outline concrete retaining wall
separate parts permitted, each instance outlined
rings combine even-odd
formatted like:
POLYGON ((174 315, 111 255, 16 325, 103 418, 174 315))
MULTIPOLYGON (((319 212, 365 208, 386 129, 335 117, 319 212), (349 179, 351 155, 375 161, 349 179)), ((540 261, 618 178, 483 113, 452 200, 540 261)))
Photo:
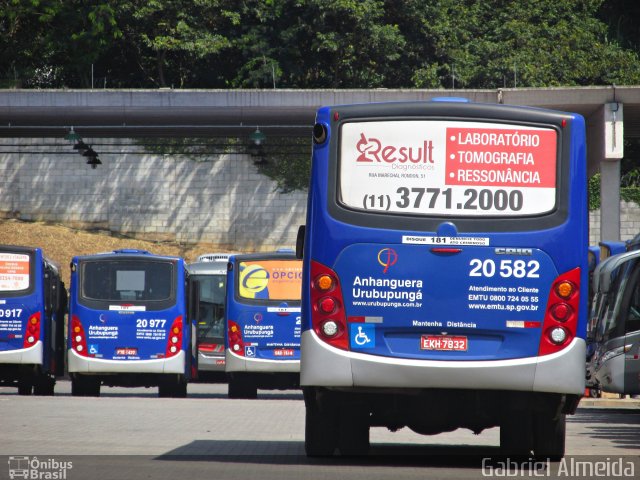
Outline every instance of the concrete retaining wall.
MULTIPOLYGON (((29 140, 19 139, 20 147, 12 148, 5 145, 15 144, 17 139, 2 139, 2 151, 16 150, 22 153, 0 153, 0 216, 62 223, 83 228, 98 228, 152 240, 175 240, 182 243, 210 242, 220 248, 244 251, 265 250, 295 245, 297 227, 305 222, 306 192, 299 192, 286 194, 278 193, 274 182, 258 172, 252 158, 245 154, 229 154, 193 157, 143 154, 141 146, 129 146, 126 150, 141 153, 105 154, 96 147, 103 164, 92 170, 86 163, 86 158, 73 151, 71 145, 59 139, 39 139, 32 141, 34 148, 25 147, 29 140), (24 153, 43 150, 42 143, 49 143, 48 153, 24 153)), ((633 203, 621 202, 621 238, 626 241, 640 232, 640 206, 633 203)), ((590 245, 597 245, 600 239, 600 211, 590 212, 590 245)), ((100 143, 109 142, 101 138, 100 143)))
POLYGON ((176 240, 183 243, 207 242, 220 248, 244 251, 263 250, 294 246, 298 227, 305 222, 306 193, 280 194, 275 189, 275 183, 258 171, 250 156, 243 154, 214 155, 210 157, 162 156, 143 154, 102 154, 96 146, 102 164, 93 170, 86 163, 87 159, 76 153, 66 144, 49 150, 69 150, 71 154, 49 153, 0 153, 0 214, 6 217, 63 223, 84 228, 90 227, 109 230, 151 240, 176 240))

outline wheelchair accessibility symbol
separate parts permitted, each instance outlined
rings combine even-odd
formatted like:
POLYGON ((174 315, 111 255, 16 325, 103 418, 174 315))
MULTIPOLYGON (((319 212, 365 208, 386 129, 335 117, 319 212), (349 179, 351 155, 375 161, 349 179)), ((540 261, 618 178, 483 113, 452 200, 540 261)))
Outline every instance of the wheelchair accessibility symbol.
POLYGON ((246 346, 245 349, 245 356, 248 357, 256 357, 256 347, 254 346, 246 346))
POLYGON ((357 349, 370 348, 375 347, 375 326, 371 324, 350 324, 350 340, 351 348, 357 349))

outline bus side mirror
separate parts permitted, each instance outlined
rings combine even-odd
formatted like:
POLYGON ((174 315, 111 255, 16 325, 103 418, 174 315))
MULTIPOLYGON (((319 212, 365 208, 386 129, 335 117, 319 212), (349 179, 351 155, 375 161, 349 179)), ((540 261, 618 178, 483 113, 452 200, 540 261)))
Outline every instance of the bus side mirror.
POLYGON ((300 225, 298 230, 296 242, 296 258, 298 259, 303 259, 304 241, 306 228, 305 225, 300 225))

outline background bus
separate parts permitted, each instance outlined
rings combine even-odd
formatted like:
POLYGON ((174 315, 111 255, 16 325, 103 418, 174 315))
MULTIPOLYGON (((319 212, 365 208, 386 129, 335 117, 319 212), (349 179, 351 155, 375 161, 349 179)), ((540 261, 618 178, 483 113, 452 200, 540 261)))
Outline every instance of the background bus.
POLYGON ((598 266, 594 274, 594 288, 595 292, 589 325, 589 336, 593 342, 594 351, 589 360, 588 370, 589 378, 588 383, 594 387, 605 392, 636 395, 640 393, 640 250, 635 250, 609 257, 598 266))
POLYGON ((195 365, 190 316, 187 310, 187 272, 182 258, 157 256, 146 251, 123 249, 109 253, 75 257, 71 261, 71 275, 69 315, 68 368, 72 383, 72 394, 78 396, 99 396, 101 386, 158 386, 160 396, 185 397, 187 390, 187 382, 195 365))
POLYGON ((64 325, 67 303, 65 286, 61 279, 59 267, 44 256, 41 249, 21 246, 1 245, 0 250, 0 385, 16 385, 20 395, 54 395, 55 377, 64 375, 64 360, 65 344, 64 325))
POLYGON ((574 412, 585 389, 585 340, 588 288, 585 132, 583 119, 580 115, 523 107, 465 103, 460 100, 323 107, 318 111, 313 133, 314 142, 306 228, 301 229, 298 253, 304 250, 301 379, 306 407, 305 448, 309 455, 331 455, 337 447, 343 454, 359 454, 368 451, 370 426, 407 427, 425 435, 466 428, 476 432, 499 425, 501 446, 508 455, 564 455, 565 414, 574 412))
POLYGON ((302 264, 292 253, 262 253, 230 256, 227 281, 226 308, 227 327, 226 334, 226 371, 229 376, 229 398, 256 398, 257 388, 274 389, 285 389, 299 386, 300 350, 300 303, 302 264))
POLYGON ((194 309, 195 318, 197 323, 198 373, 198 380, 225 380, 224 316, 227 270, 227 265, 230 254, 213 253, 199 256, 195 262, 187 265, 191 281, 197 281, 200 287, 199 304, 194 309))

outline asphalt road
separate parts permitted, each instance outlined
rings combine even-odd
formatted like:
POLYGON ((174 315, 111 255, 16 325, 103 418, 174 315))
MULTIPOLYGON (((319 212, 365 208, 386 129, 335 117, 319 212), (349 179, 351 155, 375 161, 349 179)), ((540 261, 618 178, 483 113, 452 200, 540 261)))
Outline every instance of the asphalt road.
POLYGON ((71 397, 69 382, 59 381, 55 397, 19 397, 15 389, 0 387, 0 479, 9 478, 28 462, 29 478, 100 479, 144 479, 183 478, 279 480, 330 479, 389 479, 397 477, 411 479, 503 477, 512 472, 517 477, 548 476, 584 478, 583 471, 570 471, 570 460, 600 465, 611 479, 619 467, 622 478, 633 466, 633 479, 640 475, 640 400, 586 400, 575 416, 569 417, 567 432, 567 461, 565 470, 558 471, 559 464, 535 465, 505 464, 498 454, 499 432, 497 427, 476 435, 464 430, 433 436, 422 436, 405 429, 393 433, 381 428, 371 429, 371 456, 359 458, 308 459, 304 454, 304 405, 299 391, 260 391, 257 400, 229 400, 225 384, 190 384, 188 399, 157 398, 157 389, 103 388, 101 398, 71 397))

